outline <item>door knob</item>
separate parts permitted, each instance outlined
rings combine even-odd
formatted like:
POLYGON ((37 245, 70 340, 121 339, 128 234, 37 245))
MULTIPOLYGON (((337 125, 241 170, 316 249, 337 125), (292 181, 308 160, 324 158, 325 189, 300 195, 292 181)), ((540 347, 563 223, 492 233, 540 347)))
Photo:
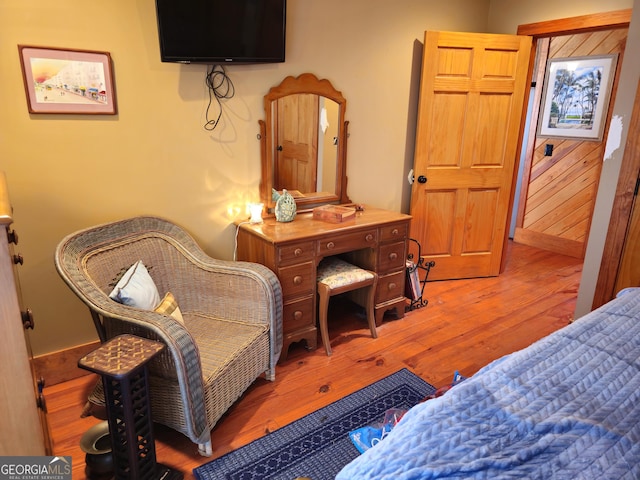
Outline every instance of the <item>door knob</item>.
POLYGON ((277 150, 279 151, 283 151, 283 149, 282 145, 278 145, 277 150))
POLYGON ((418 183, 419 183, 423 184, 427 182, 427 177, 423 176, 425 175, 420 175, 418 178, 418 183))

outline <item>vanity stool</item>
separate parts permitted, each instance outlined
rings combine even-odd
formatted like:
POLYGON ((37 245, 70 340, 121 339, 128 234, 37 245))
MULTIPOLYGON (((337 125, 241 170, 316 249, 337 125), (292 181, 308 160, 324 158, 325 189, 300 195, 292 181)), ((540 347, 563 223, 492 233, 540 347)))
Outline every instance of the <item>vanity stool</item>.
POLYGON ((317 289, 319 300, 319 322, 322 340, 328 356, 332 354, 328 333, 327 318, 329 302, 330 297, 339 294, 362 288, 367 288, 365 307, 368 324, 373 338, 377 338, 376 326, 374 309, 375 293, 378 277, 376 273, 353 265, 337 257, 325 257, 317 267, 317 289))

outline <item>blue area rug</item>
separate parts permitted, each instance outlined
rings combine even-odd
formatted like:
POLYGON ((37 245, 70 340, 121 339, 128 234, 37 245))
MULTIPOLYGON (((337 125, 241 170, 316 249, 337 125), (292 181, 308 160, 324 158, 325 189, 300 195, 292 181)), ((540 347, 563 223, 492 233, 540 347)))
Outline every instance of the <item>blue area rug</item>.
POLYGON ((434 387, 405 368, 391 375, 335 402, 220 458, 194 469, 193 473, 198 480, 244 480, 255 479, 292 480, 298 477, 309 477, 314 480, 333 479, 341 468, 360 454, 349 438, 348 432, 379 421, 383 418, 385 411, 391 408, 409 409, 425 397, 435 392, 434 387))

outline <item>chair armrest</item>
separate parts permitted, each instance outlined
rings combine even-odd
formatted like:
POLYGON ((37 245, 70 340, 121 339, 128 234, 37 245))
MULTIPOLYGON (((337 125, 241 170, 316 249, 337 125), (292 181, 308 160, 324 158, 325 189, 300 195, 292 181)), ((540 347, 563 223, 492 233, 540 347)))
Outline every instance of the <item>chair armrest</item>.
POLYGON ((190 312, 203 312, 218 319, 239 322, 268 324, 270 333, 271 368, 274 368, 280 356, 283 342, 282 321, 283 302, 281 285, 275 273, 263 265, 255 263, 219 260, 204 256, 189 259, 191 264, 184 271, 184 282, 166 287, 175 295, 182 312, 186 314, 190 312))
POLYGON ((204 384, 199 354, 195 341, 182 324, 169 316, 151 311, 147 311, 119 304, 100 292, 94 299, 94 304, 89 306, 104 319, 108 337, 123 333, 129 333, 162 342, 168 347, 150 363, 150 372, 175 371, 180 388, 184 411, 193 416, 192 422, 187 422, 186 426, 191 437, 200 439, 202 443, 206 442, 210 433, 207 420, 204 391, 204 384))

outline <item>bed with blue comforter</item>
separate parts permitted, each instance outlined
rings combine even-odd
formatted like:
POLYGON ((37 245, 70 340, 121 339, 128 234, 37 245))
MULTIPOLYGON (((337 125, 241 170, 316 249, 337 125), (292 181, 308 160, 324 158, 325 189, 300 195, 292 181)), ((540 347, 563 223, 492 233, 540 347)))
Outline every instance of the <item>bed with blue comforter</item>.
POLYGON ((493 362, 440 397, 424 402, 409 410, 387 437, 346 466, 337 476, 338 480, 467 478, 498 479, 640 479, 640 288, 625 289, 616 299, 528 347, 493 362))

